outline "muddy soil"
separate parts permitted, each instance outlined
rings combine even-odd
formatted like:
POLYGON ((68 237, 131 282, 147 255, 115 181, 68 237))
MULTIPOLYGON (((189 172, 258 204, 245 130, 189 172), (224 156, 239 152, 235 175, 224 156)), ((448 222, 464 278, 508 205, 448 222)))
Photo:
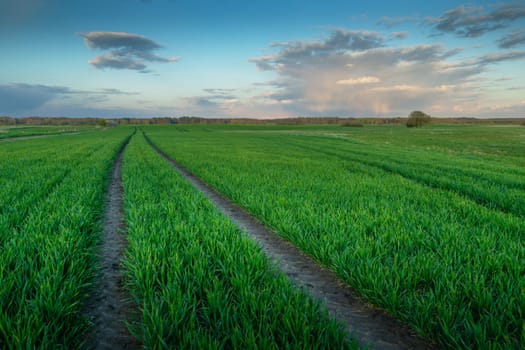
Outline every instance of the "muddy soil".
POLYGON ((92 329, 85 343, 84 349, 110 349, 114 350, 125 349, 140 349, 140 344, 132 337, 127 329, 125 322, 133 319, 135 312, 130 296, 124 289, 121 262, 127 243, 124 235, 125 225, 123 206, 123 192, 121 182, 121 168, 123 155, 126 145, 124 145, 120 151, 114 165, 107 193, 105 213, 103 225, 102 242, 99 248, 100 269, 94 285, 93 293, 86 304, 86 312, 92 325, 92 329))
POLYGON ((436 349, 437 346, 417 336, 415 332, 382 310, 375 308, 357 296, 356 292, 346 285, 332 272, 322 267, 310 258, 298 250, 295 246, 279 237, 268 229, 252 216, 206 184, 169 157, 159 149, 147 138, 151 146, 196 188, 202 192, 222 213, 228 217, 260 245, 265 253, 290 279, 294 284, 308 291, 313 297, 322 301, 326 306, 332 316, 346 325, 347 331, 357 339, 361 345, 368 346, 372 349, 390 350, 397 349, 436 349))

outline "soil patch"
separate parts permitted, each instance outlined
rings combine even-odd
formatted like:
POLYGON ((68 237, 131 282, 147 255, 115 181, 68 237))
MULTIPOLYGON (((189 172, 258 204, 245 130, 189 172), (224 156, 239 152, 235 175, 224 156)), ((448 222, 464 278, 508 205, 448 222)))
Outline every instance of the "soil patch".
POLYGON ((86 312, 92 325, 92 329, 85 344, 85 349, 110 349, 114 350, 125 349, 139 349, 140 345, 136 339, 132 337, 127 329, 125 322, 131 319, 134 308, 129 295, 124 289, 124 278, 121 267, 121 262, 127 242, 123 233, 125 229, 125 224, 123 206, 123 192, 121 182, 121 167, 123 155, 127 144, 126 142, 117 156, 111 176, 107 193, 101 245, 99 249, 100 269, 95 282, 93 292, 86 305, 86 312))
POLYGON ((345 324, 348 332, 354 336, 363 346, 370 345, 372 349, 433 349, 438 347, 422 339, 412 330, 382 310, 375 308, 362 299, 358 298, 356 292, 346 285, 332 272, 322 267, 291 244, 273 233, 252 216, 202 181, 164 153, 158 148, 146 137, 150 145, 186 179, 212 201, 215 206, 235 223, 260 245, 265 253, 292 281, 296 285, 308 291, 313 297, 322 301, 327 307, 331 316, 345 324))

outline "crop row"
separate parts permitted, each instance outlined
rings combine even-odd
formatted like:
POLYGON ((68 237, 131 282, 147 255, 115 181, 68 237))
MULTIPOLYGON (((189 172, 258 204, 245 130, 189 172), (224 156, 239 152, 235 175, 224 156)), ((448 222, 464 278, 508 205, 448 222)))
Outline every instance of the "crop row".
MULTIPOLYGON (((522 243, 525 227, 523 218, 490 209, 452 191, 425 185, 365 163, 326 154, 288 143, 290 136, 267 133, 250 133, 202 132, 194 128, 182 134, 169 129, 148 128, 147 132, 152 141, 166 153, 249 211, 285 238, 334 271, 370 301, 387 309, 410 324, 422 334, 439 342, 442 346, 457 348, 522 348, 525 344, 525 299, 522 294, 525 289, 525 248, 522 243)), ((348 157, 358 157, 342 138, 340 146, 348 157)), ((311 142, 311 136, 297 136, 293 138, 305 146, 311 142)), ((370 152, 367 157, 379 162, 383 154, 370 152)), ((335 148, 337 140, 330 138, 330 147, 335 148)), ((494 173, 494 183, 501 182, 494 173)), ((451 156, 451 163, 458 161, 451 156)))
POLYGON ((341 330, 341 325, 330 319, 325 309, 295 288, 269 262, 259 248, 222 215, 166 162, 155 153, 142 136, 138 135, 132 139, 125 153, 122 171, 129 246, 126 255, 125 264, 129 289, 140 312, 140 321, 134 326, 134 332, 146 348, 193 348, 206 349, 229 348, 354 348, 358 346, 341 330))
POLYGON ((450 190, 467 197, 485 206, 525 217, 525 171, 518 167, 487 164, 489 162, 482 162, 463 159, 456 159, 438 154, 431 156, 427 152, 416 151, 402 152, 398 149, 375 148, 368 145, 345 144, 341 142, 331 142, 325 138, 297 138, 289 137, 294 141, 287 141, 292 145, 326 156, 331 156, 347 162, 358 162, 396 174, 429 186, 450 190))
POLYGON ((69 133, 73 133, 81 131, 86 131, 94 128, 91 126, 40 126, 8 127, 0 125, 0 140, 5 139, 23 137, 46 135, 53 135, 69 133))
POLYGON ((38 204, 42 200, 58 186, 76 166, 101 149, 105 144, 88 142, 82 137, 68 138, 67 143, 53 142, 49 140, 33 140, 29 142, 19 142, 2 145, 0 156, 1 167, 0 172, 0 185, 2 189, 0 196, 0 247, 5 240, 10 238, 23 223, 27 216, 38 204))
POLYGON ((88 324, 81 311, 83 301, 91 283, 96 266, 96 245, 99 240, 99 227, 108 175, 117 152, 131 131, 124 129, 105 132, 79 135, 73 137, 57 137, 46 141, 34 140, 2 145, 0 152, 3 167, 0 171, 8 179, 1 179, 9 190, 2 194, 1 210, 3 223, 2 244, 0 258, 0 348, 67 348, 79 346, 82 341, 82 335, 88 324))

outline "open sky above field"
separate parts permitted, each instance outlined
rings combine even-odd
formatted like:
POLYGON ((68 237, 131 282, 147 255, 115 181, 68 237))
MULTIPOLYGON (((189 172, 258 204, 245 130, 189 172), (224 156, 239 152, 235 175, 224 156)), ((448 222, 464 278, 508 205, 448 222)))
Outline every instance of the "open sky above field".
POLYGON ((293 1, 115 0, 72 1, 68 0, 0 0, 0 115, 21 116, 119 116, 142 117, 194 115, 205 117, 365 116, 406 116, 411 110, 420 109, 434 116, 503 117, 525 117, 525 1, 375 1, 293 1))

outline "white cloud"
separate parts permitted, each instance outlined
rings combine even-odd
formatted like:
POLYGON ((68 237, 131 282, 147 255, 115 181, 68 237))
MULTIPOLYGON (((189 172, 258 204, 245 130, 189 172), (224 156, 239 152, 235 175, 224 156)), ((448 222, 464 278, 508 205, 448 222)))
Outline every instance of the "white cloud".
POLYGON ((382 92, 396 92, 405 91, 418 92, 422 92, 429 89, 425 87, 418 86, 412 85, 407 85, 405 84, 403 85, 385 86, 373 88, 371 91, 382 92))
MULTIPOLYGON (((443 45, 427 44, 387 47, 382 40, 371 41, 375 44, 353 49, 347 39, 353 35, 342 35, 346 33, 365 33, 358 31, 350 31, 340 30, 340 33, 316 42, 308 41, 283 44, 275 44, 270 47, 278 50, 274 53, 252 59, 259 69, 273 71, 279 76, 273 83, 274 89, 265 95, 256 97, 257 104, 278 106, 291 115, 393 116, 406 115, 412 110, 419 109, 432 114, 436 113, 447 116, 461 114, 465 115, 474 111, 480 115, 487 104, 482 86, 483 73, 487 72, 493 65, 506 61, 525 59, 524 51, 486 54, 481 56, 464 59, 458 54, 464 51, 460 48, 448 48, 443 45)), ((381 38, 380 33, 373 33, 373 38, 381 38)))
POLYGON ((381 81, 378 77, 370 76, 362 76, 364 77, 352 78, 337 81, 336 84, 343 85, 356 85, 365 84, 378 83, 381 81))

